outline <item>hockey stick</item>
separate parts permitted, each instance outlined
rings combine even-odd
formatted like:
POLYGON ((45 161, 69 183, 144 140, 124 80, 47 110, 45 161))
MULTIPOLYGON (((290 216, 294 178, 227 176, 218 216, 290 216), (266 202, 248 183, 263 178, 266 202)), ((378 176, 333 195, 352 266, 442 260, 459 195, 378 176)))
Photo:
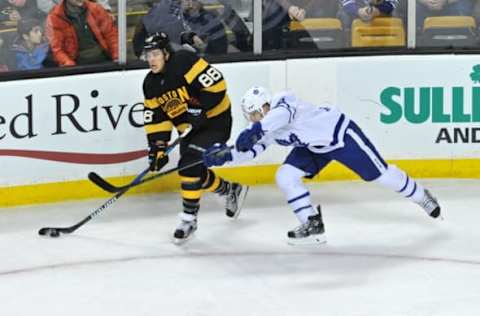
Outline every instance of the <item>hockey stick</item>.
POLYGON ((144 175, 143 171, 142 173, 137 176, 129 185, 126 189, 119 192, 109 199, 94 211, 85 218, 76 224, 69 227, 47 227, 41 228, 37 233, 42 236, 47 235, 51 237, 56 237, 60 236, 60 232, 65 234, 73 232, 96 216, 112 204, 128 191, 129 188, 134 185, 141 180, 144 175))
MULTIPOLYGON (((149 177, 143 179, 137 183, 131 186, 135 186, 143 184, 143 183, 151 181, 165 175, 172 173, 176 171, 179 171, 192 167, 201 163, 203 163, 203 159, 193 162, 190 164, 180 167, 173 168, 156 174, 149 177)), ((115 193, 120 192, 130 186, 131 185, 119 186, 110 185, 111 193, 115 193)), ((230 150, 234 148, 234 146, 231 146, 224 150, 225 151, 226 150, 230 150)), ((189 147, 194 148, 195 145, 190 144, 189 147)), ((198 147, 196 148, 200 148, 202 147, 198 147)))
MULTIPOLYGON (((111 193, 115 193, 120 191, 123 189, 117 189, 120 187, 117 187, 107 181, 95 172, 90 172, 88 175, 89 180, 104 190, 111 193)), ((180 143, 181 139, 188 135, 188 134, 192 129, 191 125, 186 128, 182 134, 173 142, 166 148, 165 153, 167 155, 180 143)), ((148 167, 138 175, 142 179, 149 171, 150 167, 148 167)), ((133 180, 131 183, 123 186, 120 188, 126 188, 133 184, 133 180)))
POLYGON ((111 205, 115 202, 124 194, 131 188, 141 184, 152 180, 168 174, 186 169, 199 164, 203 163, 203 159, 202 159, 181 167, 176 167, 159 173, 155 175, 148 178, 143 179, 141 178, 142 174, 140 174, 129 184, 120 188, 122 189, 95 210, 89 215, 85 218, 76 224, 69 227, 45 227, 40 229, 38 233, 42 236, 48 235, 50 237, 56 237, 60 236, 60 233, 67 234, 73 232, 96 216, 101 212, 111 205))
MULTIPOLYGON (((96 216, 109 206, 113 204, 117 200, 124 194, 132 187, 138 185, 142 179, 148 172, 150 168, 148 168, 137 175, 133 181, 124 187, 124 189, 118 192, 85 218, 76 224, 69 227, 46 227, 42 228, 37 232, 42 236, 47 235, 51 237, 56 237, 60 236, 60 233, 71 233, 73 232, 96 216)), ((168 147, 166 152, 170 152, 180 141, 184 137, 191 131, 192 127, 190 126, 168 147)), ((97 177, 102 180, 106 183, 108 183, 99 176, 97 177)))
MULTIPOLYGON (((139 174, 131 183, 125 186, 121 187, 121 190, 112 197, 105 202, 85 218, 76 224, 68 227, 45 227, 40 229, 38 233, 42 236, 48 235, 50 237, 59 237, 61 233, 66 234, 73 232, 95 217, 104 210, 114 203, 124 194, 131 188, 141 184, 155 179, 168 174, 190 168, 196 165, 203 163, 203 159, 196 161, 184 166, 170 169, 156 174, 150 177, 142 179, 143 173, 139 174)), ((224 150, 229 150, 233 148, 233 145, 224 150)))

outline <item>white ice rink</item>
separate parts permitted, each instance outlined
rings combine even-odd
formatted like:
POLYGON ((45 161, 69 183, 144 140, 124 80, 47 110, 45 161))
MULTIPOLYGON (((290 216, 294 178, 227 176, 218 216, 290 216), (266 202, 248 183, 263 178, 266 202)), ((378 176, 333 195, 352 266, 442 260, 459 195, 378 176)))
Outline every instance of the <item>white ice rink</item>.
POLYGON ((315 247, 292 247, 285 243, 286 231, 297 225, 294 215, 289 211, 279 190, 273 186, 252 187, 239 220, 233 222, 225 217, 221 200, 210 194, 204 199, 199 219, 199 228, 194 239, 181 247, 171 244, 170 237, 176 224, 180 202, 176 193, 143 196, 123 197, 75 233, 56 239, 38 237, 37 230, 44 226, 69 226, 79 221, 103 203, 106 199, 0 210, 0 316, 82 316, 201 315, 208 316, 259 315, 380 316, 447 315, 480 315, 480 180, 426 180, 421 182, 437 196, 443 208, 444 221, 432 220, 416 205, 381 187, 361 182, 335 182, 310 185, 313 200, 322 204, 328 244, 315 247))

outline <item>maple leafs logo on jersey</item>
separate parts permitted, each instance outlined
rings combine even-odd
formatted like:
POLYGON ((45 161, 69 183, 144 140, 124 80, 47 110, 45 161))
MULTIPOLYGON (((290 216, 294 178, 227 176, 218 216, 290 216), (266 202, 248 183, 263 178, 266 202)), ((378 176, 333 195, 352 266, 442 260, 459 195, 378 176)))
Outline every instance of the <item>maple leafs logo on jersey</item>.
POLYGON ((275 140, 279 145, 286 146, 305 147, 309 146, 307 145, 309 144, 301 142, 297 135, 291 132, 288 138, 289 139, 275 139, 275 140))

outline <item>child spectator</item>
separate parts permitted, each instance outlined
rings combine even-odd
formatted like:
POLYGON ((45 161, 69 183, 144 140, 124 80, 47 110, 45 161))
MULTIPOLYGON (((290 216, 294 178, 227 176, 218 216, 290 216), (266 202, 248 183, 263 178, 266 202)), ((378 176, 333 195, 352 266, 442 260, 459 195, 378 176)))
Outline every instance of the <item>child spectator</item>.
POLYGON ((16 66, 16 70, 21 70, 38 69, 43 68, 42 62, 44 61, 47 56, 49 47, 47 42, 44 39, 42 27, 40 21, 33 19, 28 19, 26 20, 19 20, 17 27, 17 32, 18 36, 15 40, 12 46, 12 50, 15 54, 16 66))

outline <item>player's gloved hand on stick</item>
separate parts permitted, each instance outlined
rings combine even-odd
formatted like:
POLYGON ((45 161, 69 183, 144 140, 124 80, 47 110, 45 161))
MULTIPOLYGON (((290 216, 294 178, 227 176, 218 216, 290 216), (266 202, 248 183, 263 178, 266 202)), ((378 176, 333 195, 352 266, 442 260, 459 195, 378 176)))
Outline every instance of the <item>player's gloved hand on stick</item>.
POLYGON ((162 168, 168 163, 169 159, 168 160, 168 155, 165 155, 165 151, 167 146, 165 142, 156 142, 154 143, 150 143, 150 146, 148 154, 148 158, 150 169, 150 171, 158 171, 162 168))
POLYGON ((225 143, 217 143, 206 149, 203 155, 204 164, 208 167, 216 166, 220 166, 233 159, 232 155, 231 150, 225 143))
POLYGON ((255 122, 250 129, 247 129, 242 132, 241 132, 236 141, 236 149, 241 152, 245 152, 248 151, 253 148, 254 145, 261 139, 264 134, 262 127, 260 122, 255 122))

